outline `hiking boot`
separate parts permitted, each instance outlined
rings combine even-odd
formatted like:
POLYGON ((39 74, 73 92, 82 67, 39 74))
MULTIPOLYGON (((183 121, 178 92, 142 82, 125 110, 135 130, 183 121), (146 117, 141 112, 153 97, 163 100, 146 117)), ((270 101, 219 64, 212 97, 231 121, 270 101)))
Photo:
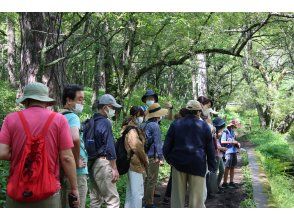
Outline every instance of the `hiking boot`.
POLYGON ((228 188, 228 183, 223 183, 221 186, 223 189, 228 188))
POLYGON ((234 182, 230 182, 228 186, 228 188, 233 188, 234 189, 238 188, 236 184, 234 182))

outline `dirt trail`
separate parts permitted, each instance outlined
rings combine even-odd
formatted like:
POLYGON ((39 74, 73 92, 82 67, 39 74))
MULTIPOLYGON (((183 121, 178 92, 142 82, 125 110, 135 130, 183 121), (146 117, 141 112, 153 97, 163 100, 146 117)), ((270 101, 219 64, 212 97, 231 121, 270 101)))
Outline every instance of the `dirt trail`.
MULTIPOLYGON (((243 176, 241 168, 242 168, 242 162, 240 156, 240 154, 238 154, 238 162, 237 166, 235 170, 235 174, 234 181, 238 187, 237 189, 224 189, 224 192, 217 194, 214 195, 213 198, 208 198, 205 203, 207 208, 238 208, 240 205, 241 201, 245 200, 247 196, 245 190, 243 186, 243 176)), ((155 203, 156 207, 161 208, 170 208, 170 205, 162 204, 168 179, 165 179, 165 181, 161 182, 156 189, 156 193, 160 194, 162 196, 159 198, 155 198, 155 203)))

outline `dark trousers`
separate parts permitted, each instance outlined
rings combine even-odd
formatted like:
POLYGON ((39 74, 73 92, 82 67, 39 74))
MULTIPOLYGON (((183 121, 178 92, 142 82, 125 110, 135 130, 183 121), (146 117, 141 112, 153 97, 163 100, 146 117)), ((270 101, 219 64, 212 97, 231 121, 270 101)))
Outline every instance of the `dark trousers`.
POLYGON ((172 173, 170 173, 170 175, 166 190, 165 194, 165 198, 166 197, 170 198, 171 196, 172 181, 172 173))

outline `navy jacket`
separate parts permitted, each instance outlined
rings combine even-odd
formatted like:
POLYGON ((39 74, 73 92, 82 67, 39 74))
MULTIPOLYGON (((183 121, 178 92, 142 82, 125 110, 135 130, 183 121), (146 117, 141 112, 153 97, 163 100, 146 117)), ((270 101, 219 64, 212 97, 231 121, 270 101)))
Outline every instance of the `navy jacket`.
POLYGON ((112 130, 111 122, 104 116, 98 113, 94 113, 95 129, 95 134, 94 136, 95 140, 95 144, 97 144, 98 148, 99 156, 105 156, 108 160, 112 160, 116 159, 115 144, 115 140, 113 135, 112 130))
POLYGON ((207 123, 198 119, 192 115, 187 115, 187 116, 174 121, 171 125, 168 131, 164 144, 163 149, 163 153, 165 158, 168 163, 174 167, 179 171, 190 174, 204 177, 206 173, 207 163, 209 171, 215 171, 216 169, 215 152, 210 128, 207 123))

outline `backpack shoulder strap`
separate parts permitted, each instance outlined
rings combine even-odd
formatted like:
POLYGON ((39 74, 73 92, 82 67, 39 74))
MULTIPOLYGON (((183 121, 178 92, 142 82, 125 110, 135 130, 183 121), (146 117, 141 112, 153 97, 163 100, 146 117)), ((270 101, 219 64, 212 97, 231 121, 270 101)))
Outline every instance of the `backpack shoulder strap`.
POLYGON ((57 112, 52 112, 46 122, 44 127, 42 131, 42 135, 45 136, 50 126, 51 122, 52 122, 54 117, 55 117, 56 113, 57 112))
POLYGON ((66 111, 61 113, 63 115, 67 115, 68 114, 75 113, 71 111, 66 111))
POLYGON ((30 132, 28 124, 26 120, 22 111, 20 111, 19 110, 18 115, 21 121, 23 127, 28 138, 31 138, 32 136, 30 132))

